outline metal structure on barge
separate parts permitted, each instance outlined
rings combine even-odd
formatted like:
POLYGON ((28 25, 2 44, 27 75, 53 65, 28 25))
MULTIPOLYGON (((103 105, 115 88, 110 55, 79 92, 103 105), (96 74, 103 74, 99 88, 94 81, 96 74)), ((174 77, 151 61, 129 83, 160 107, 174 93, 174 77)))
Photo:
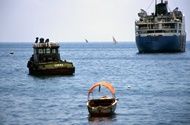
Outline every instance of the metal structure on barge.
POLYGON ((138 13, 139 18, 140 19, 135 22, 135 26, 136 44, 138 49, 140 53, 143 52, 185 52, 186 40, 185 21, 185 17, 183 13, 177 9, 179 8, 177 6, 172 12, 168 12, 168 1, 163 2, 163 0, 161 0, 161 3, 157 4, 157 0, 155 0, 155 12, 150 15, 146 14, 148 13, 142 9, 140 13, 138 13))
POLYGON ((72 62, 64 61, 63 62, 60 58, 59 49, 60 46, 55 42, 50 42, 49 39, 46 39, 44 42, 44 38, 40 38, 39 42, 38 43, 38 38, 37 36, 36 41, 33 47, 34 52, 32 56, 28 62, 27 66, 29 70, 29 74, 34 75, 73 75, 75 71, 75 68, 72 62))

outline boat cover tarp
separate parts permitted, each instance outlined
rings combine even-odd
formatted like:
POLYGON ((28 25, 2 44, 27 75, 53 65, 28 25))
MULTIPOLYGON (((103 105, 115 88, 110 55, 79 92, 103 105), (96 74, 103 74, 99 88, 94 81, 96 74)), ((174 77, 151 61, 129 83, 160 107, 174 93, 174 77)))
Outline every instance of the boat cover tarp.
POLYGON ((112 94, 115 94, 115 91, 113 87, 110 83, 106 82, 99 82, 95 84, 90 88, 90 89, 88 94, 92 93, 95 87, 100 86, 104 86, 108 88, 112 94))

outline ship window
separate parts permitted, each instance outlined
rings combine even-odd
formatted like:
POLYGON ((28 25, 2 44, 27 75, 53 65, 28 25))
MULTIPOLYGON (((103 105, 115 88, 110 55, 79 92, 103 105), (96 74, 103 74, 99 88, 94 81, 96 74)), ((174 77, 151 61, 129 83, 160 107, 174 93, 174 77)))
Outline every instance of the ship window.
POLYGON ((40 49, 38 50, 39 54, 43 54, 43 49, 40 49))
POLYGON ((179 29, 183 28, 182 27, 181 23, 180 25, 179 23, 179 29))
POLYGON ((52 49, 52 53, 56 53, 56 49, 52 49))
POLYGON ((46 53, 50 53, 50 48, 47 48, 46 51, 46 53))

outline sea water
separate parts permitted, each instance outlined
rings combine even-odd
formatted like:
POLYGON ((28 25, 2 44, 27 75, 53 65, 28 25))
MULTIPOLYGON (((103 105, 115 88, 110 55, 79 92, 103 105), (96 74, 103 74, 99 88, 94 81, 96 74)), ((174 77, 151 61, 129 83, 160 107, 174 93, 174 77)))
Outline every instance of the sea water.
MULTIPOLYGON (((44 76, 38 77, 29 75, 28 73, 27 63, 33 52, 33 43, 29 42, 17 43, 10 43, 2 42, 0 45, 0 125, 73 125, 77 124, 82 125, 99 125, 103 124, 110 125, 157 125, 161 124, 174 125, 179 125, 190 124, 190 45, 187 41, 186 52, 182 53, 159 53, 139 54, 135 44, 135 42, 118 42, 118 44, 114 44, 110 42, 95 42, 91 43, 73 42, 67 42, 59 43, 61 59, 73 62, 76 69, 74 76, 44 76), (116 110, 114 115, 110 117, 90 117, 86 104, 89 90, 92 85, 101 81, 106 81, 112 84, 115 89, 117 98, 119 99, 116 110), (10 52, 14 52, 14 54, 10 54, 10 52)), ((101 89, 100 94, 105 95, 108 91, 101 89)))

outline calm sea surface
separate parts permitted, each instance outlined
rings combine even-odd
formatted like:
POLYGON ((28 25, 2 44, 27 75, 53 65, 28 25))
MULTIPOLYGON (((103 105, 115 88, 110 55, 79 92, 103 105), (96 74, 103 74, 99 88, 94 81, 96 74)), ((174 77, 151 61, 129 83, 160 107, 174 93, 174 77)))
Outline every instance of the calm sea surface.
MULTIPOLYGON (((98 43, 84 43, 78 43, 60 43, 60 52, 62 60, 65 60, 73 62, 76 68, 75 76, 61 76, 47 77, 49 76, 37 77, 28 75, 27 63, 33 52, 32 43, 0 43, 0 125, 76 125, 99 125, 103 124, 110 125, 157 125, 161 124, 166 125, 190 125, 190 43, 187 41, 186 52, 184 53, 168 53, 146 54, 139 54, 134 41, 130 43, 125 42, 116 44, 110 42, 98 43), (119 98, 118 104, 116 110, 116 114, 111 117, 97 118, 90 117, 86 106, 88 91, 92 85, 101 81, 105 81, 109 82, 114 86, 116 93, 116 97, 119 98), (14 54, 10 54, 10 52, 14 52, 14 54)), ((102 90, 101 94, 106 94, 102 90)))

